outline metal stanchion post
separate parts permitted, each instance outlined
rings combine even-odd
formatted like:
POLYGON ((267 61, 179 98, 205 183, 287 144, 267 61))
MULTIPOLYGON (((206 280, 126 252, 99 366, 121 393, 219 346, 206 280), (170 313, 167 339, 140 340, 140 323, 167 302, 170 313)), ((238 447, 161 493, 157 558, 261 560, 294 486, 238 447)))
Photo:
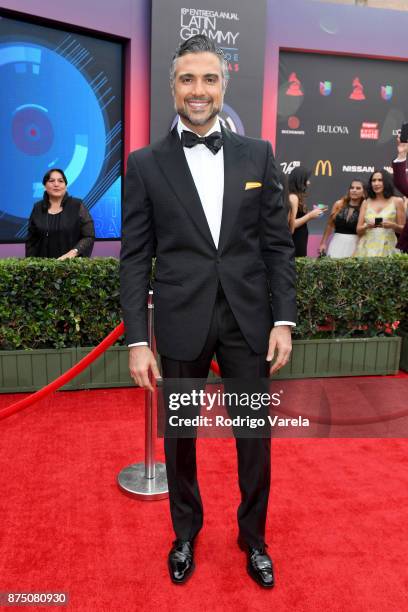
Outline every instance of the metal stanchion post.
MULTIPOLYGON (((155 449, 157 418, 157 391, 154 383, 155 392, 145 391, 145 462, 130 465, 119 472, 118 479, 119 487, 134 497, 145 500, 156 500, 168 497, 168 490, 165 463, 155 463, 155 449)), ((148 313, 148 323, 149 345, 156 358, 157 353, 154 335, 153 314, 153 292, 149 290, 148 313)))

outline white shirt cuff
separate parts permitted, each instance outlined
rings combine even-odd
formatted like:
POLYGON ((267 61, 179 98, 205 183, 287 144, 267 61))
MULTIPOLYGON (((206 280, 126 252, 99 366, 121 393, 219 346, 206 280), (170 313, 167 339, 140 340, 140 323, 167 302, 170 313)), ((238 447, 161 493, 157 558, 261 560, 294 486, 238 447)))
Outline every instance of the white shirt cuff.
POLYGON ((274 327, 278 326, 287 325, 291 326, 296 327, 296 323, 289 321, 277 321, 275 322, 274 323, 274 327))
POLYGON ((128 347, 144 346, 148 346, 148 342, 144 341, 140 342, 138 342, 129 344, 128 347))

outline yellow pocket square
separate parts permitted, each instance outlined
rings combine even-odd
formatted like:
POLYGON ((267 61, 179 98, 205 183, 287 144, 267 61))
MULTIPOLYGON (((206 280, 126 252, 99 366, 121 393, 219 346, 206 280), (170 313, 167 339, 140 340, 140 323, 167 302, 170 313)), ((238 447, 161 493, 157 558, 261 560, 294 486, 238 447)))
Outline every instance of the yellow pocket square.
POLYGON ((262 183, 258 182, 246 182, 245 186, 245 190, 247 190, 262 187, 262 183))

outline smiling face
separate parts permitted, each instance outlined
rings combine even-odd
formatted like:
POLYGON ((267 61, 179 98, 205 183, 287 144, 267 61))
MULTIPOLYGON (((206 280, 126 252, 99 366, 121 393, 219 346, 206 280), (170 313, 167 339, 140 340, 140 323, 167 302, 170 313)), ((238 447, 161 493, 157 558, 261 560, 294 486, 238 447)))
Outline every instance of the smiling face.
POLYGON ((49 197, 58 198, 62 198, 65 194, 67 188, 63 177, 60 172, 56 171, 52 171, 48 179, 45 184, 45 189, 49 197))
POLYGON ((224 93, 224 84, 220 60, 216 54, 209 52, 201 52, 199 53, 188 53, 177 58, 175 65, 175 71, 172 91, 176 110, 186 126, 193 131, 201 135, 206 134, 213 125, 216 117, 222 108, 224 93))

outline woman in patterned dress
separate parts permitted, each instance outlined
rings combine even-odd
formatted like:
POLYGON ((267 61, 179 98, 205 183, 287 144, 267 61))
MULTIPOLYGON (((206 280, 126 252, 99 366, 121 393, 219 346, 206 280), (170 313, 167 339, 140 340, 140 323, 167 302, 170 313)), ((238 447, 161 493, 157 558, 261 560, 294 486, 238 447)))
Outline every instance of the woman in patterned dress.
POLYGON ((401 232, 405 221, 405 215, 402 200, 394 195, 393 184, 390 174, 384 170, 375 170, 370 177, 367 189, 367 199, 362 203, 357 226, 357 232, 360 237, 355 256, 387 256, 396 252, 397 233, 401 232))

